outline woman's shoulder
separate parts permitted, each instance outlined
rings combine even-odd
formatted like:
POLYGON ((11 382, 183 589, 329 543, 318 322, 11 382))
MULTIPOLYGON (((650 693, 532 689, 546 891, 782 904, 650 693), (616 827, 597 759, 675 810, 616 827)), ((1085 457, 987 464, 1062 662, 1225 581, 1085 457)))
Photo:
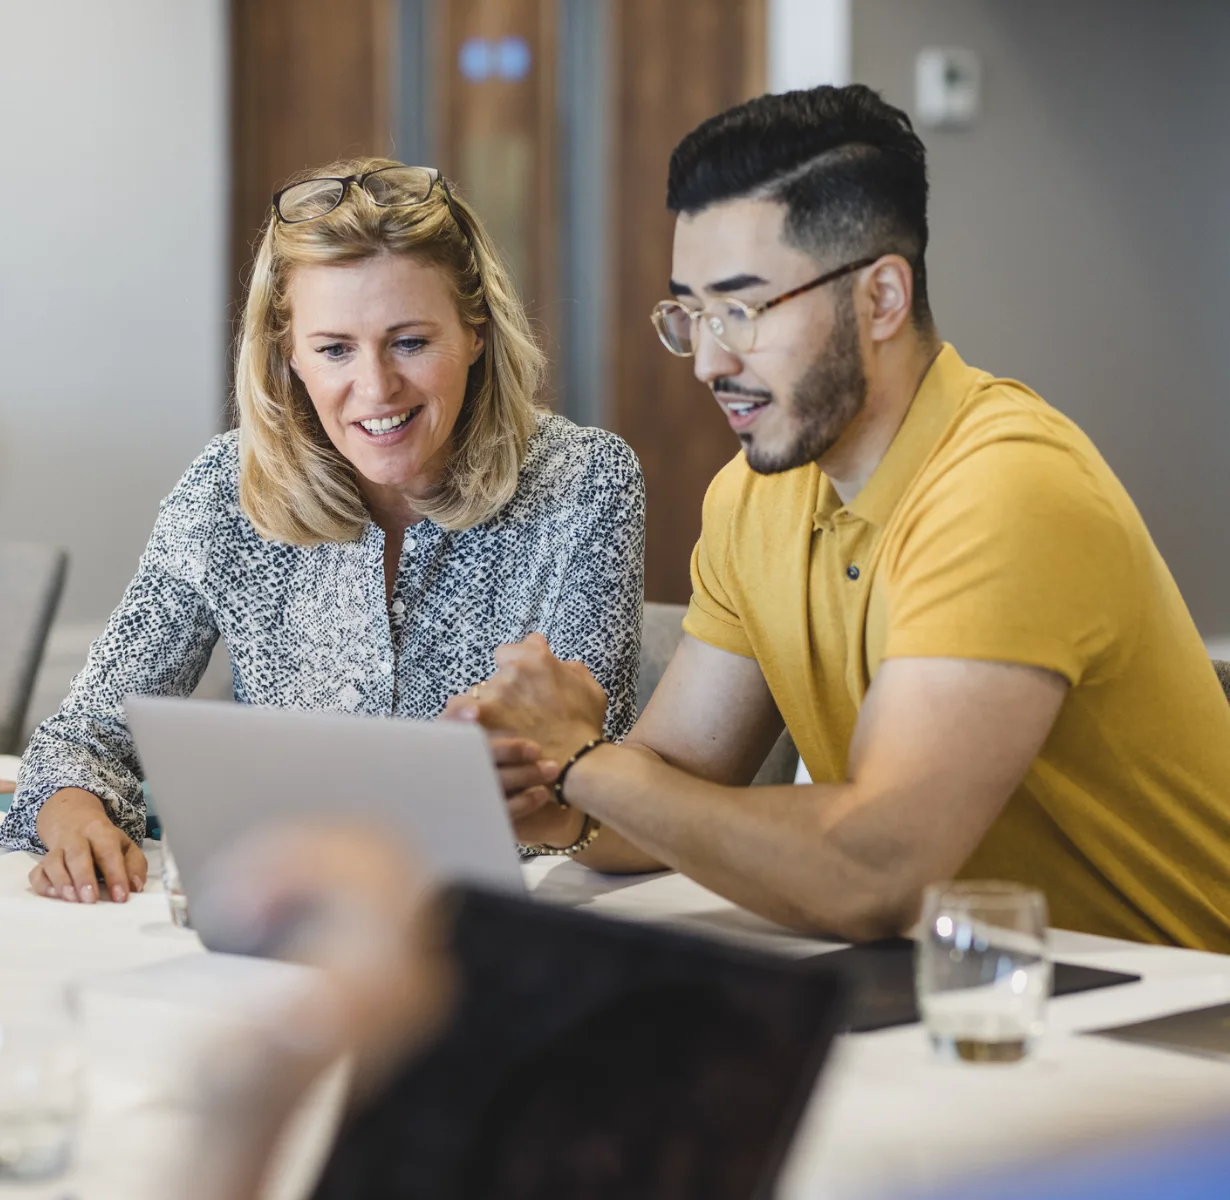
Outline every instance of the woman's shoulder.
POLYGON ((239 473, 238 430, 230 430, 213 437, 186 469, 175 490, 188 489, 198 491, 202 488, 213 489, 229 484, 233 486, 237 482, 239 473))
POLYGON ((202 538, 217 528, 220 521, 238 511, 239 456, 237 431, 232 430, 213 437, 187 468, 173 489, 160 503, 158 527, 165 535, 174 528, 191 537, 202 538))
POLYGON ((643 487, 640 464, 631 447, 619 436, 605 429, 579 426, 557 413, 538 413, 536 431, 531 435, 519 482, 518 493, 574 493, 579 489, 593 486, 623 490, 643 487))

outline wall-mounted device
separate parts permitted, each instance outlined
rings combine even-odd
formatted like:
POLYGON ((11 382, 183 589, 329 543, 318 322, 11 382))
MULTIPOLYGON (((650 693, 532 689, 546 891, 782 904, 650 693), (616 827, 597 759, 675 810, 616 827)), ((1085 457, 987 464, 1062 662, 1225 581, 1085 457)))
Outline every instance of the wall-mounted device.
POLYGON ((981 62, 973 51, 956 48, 925 48, 917 54, 915 76, 915 113, 921 125, 942 128, 961 128, 971 126, 980 113, 981 93, 981 62))

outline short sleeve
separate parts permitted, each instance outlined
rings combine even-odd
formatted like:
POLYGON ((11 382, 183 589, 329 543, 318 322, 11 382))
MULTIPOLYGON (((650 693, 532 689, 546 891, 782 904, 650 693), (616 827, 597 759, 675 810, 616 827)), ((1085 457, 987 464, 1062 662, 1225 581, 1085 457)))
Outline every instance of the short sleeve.
POLYGON ((983 445, 941 475, 911 506, 913 512, 887 549, 882 569, 887 586, 888 620, 884 657, 949 657, 1020 663, 1054 671, 1075 685, 1092 674, 1114 670, 1112 659, 1135 639, 1137 601, 1133 586, 1132 549, 1123 523, 1099 481, 1074 453, 1058 445, 1021 439, 983 445))
POLYGON ((730 536, 734 505, 738 503, 729 466, 717 476, 707 491, 703 507, 701 535, 693 551, 690 568, 692 595, 683 626, 685 633, 717 648, 746 657, 755 657, 733 594, 736 590, 729 576, 730 560, 730 536))

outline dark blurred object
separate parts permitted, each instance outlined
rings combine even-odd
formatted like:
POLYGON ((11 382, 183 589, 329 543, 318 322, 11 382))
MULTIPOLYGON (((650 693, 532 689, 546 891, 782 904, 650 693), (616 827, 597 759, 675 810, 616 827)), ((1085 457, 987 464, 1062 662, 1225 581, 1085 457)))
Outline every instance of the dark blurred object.
POLYGON ((1230 700, 1230 662, 1217 660, 1213 660, 1213 666, 1216 674, 1226 695, 1228 700, 1230 700))
MULTIPOLYGON (((906 938, 888 938, 821 954, 818 959, 845 979, 849 988, 848 1029, 852 1032, 865 1032, 919 1022, 920 1018, 915 992, 914 971, 914 942, 906 938)), ((1053 965, 1051 996, 1060 996, 1138 981, 1141 976, 1060 962, 1053 965)))
POLYGON ((450 943, 458 981, 455 1015, 437 1042, 345 1125, 316 1193, 316 1200, 517 1200, 565 1196, 572 1200, 750 1200, 771 1195, 774 1180, 841 1019, 841 980, 815 961, 798 962, 507 896, 465 890, 454 893, 450 943))
POLYGON ((62 550, 36 544, 0 543, 0 754, 19 754, 22 748, 25 717, 51 624, 59 602, 67 570, 67 554, 62 550))
MULTIPOLYGON (((682 622, 687 610, 687 605, 647 602, 644 607, 642 643, 637 702, 638 715, 646 706, 683 636, 682 622)), ((800 756, 787 729, 783 731, 753 781, 753 785, 761 786, 794 783, 800 756)))
POLYGON ((1073 1155, 1042 1165, 1021 1165, 998 1177, 981 1177, 969 1183, 916 1195, 913 1200, 1143 1200, 1224 1200, 1230 1193, 1230 1126, 1220 1124, 1144 1142, 1137 1138, 1129 1144, 1113 1140, 1091 1152, 1073 1155))

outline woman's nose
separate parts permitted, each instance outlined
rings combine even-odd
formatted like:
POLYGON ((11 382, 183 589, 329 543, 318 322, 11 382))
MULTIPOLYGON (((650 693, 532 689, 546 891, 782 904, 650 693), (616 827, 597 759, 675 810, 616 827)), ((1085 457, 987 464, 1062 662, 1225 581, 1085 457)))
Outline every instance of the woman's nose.
POLYGON ((355 383, 355 390, 366 402, 381 403, 392 397, 400 388, 399 378, 393 366, 383 354, 374 351, 360 355, 355 383))

